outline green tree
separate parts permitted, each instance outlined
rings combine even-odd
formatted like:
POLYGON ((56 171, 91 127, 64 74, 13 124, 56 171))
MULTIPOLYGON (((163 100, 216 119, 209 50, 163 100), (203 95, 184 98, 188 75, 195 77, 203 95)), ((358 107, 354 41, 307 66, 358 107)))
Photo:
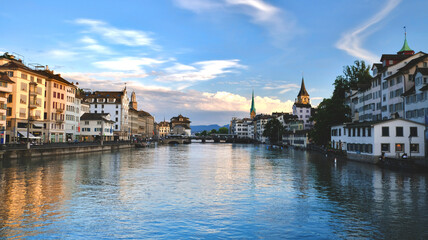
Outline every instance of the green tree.
POLYGON ((221 134, 228 134, 229 131, 227 127, 223 127, 219 128, 219 129, 218 133, 221 134))
POLYGON ((209 133, 211 135, 212 134, 216 134, 217 132, 217 130, 216 129, 212 129, 209 133))
POLYGON ((202 136, 207 136, 208 134, 206 130, 203 131, 199 134, 202 136))
POLYGON ((317 110, 311 120, 314 121, 314 127, 309 134, 312 141, 319 145, 327 145, 330 140, 331 132, 330 133, 331 126, 340 124, 351 121, 351 113, 349 108, 345 102, 345 94, 352 88, 365 88, 370 82, 372 78, 369 72, 370 68, 370 65, 366 65, 364 61, 355 61, 353 66, 345 66, 343 71, 344 75, 337 76, 333 84, 334 88, 333 94, 331 98, 324 99, 318 106, 317 110))
POLYGON ((278 119, 274 118, 270 120, 269 120, 264 127, 264 129, 263 136, 269 138, 270 143, 278 143, 281 139, 282 141, 282 136, 285 130, 284 127, 278 119))

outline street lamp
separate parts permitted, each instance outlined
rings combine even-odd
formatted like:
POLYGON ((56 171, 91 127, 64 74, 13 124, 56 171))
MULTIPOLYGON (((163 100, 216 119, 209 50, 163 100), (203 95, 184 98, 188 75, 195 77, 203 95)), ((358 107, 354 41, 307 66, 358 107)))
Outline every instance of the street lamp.
POLYGON ((31 121, 30 112, 31 109, 34 105, 31 103, 34 103, 34 96, 31 95, 34 95, 36 93, 35 89, 38 83, 32 82, 29 83, 29 87, 28 96, 29 94, 28 100, 28 104, 27 121, 27 140, 26 138, 27 149, 30 149, 29 133, 30 131, 30 119, 31 121))

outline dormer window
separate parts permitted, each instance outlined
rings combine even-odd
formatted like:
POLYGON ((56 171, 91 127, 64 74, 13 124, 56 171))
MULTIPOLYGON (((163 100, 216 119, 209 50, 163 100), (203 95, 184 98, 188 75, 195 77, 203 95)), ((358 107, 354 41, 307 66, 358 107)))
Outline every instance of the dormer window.
POLYGON ((103 98, 99 98, 98 97, 97 102, 100 103, 104 102, 104 99, 103 98))

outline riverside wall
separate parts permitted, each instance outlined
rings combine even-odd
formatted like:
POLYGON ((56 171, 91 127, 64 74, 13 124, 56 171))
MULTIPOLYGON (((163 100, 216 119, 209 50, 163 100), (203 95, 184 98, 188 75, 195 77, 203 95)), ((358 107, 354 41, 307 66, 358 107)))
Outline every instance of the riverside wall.
POLYGON ((134 147, 134 144, 118 144, 116 145, 106 145, 100 146, 102 145, 92 146, 73 146, 52 148, 28 149, 21 149, 7 150, 0 152, 0 160, 19 159, 30 158, 34 158, 48 156, 53 156, 74 154, 94 152, 111 151, 116 151, 121 149, 125 149, 134 147))

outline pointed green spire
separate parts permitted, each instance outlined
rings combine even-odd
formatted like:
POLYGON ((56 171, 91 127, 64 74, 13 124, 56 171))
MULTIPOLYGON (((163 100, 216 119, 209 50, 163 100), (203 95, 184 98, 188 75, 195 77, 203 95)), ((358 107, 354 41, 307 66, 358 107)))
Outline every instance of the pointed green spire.
POLYGON ((414 52, 408 45, 406 37, 407 33, 406 35, 406 27, 404 27, 405 31, 405 38, 403 46, 399 52, 397 53, 408 52, 414 52))
POLYGON ((255 105, 254 100, 254 89, 252 92, 252 102, 250 112, 250 117, 253 118, 255 117, 256 113, 255 105))

